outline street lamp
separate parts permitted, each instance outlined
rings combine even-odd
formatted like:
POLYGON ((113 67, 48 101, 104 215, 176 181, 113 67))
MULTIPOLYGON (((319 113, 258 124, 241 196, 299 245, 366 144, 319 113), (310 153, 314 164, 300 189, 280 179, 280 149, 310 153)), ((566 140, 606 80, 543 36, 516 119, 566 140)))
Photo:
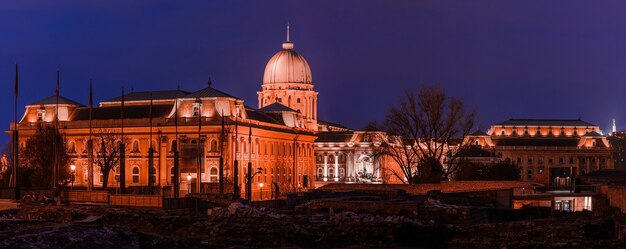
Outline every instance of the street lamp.
POLYGON ((191 180, 192 178, 190 174, 187 175, 187 179, 188 185, 187 183, 188 187, 188 194, 191 193, 191 180))
POLYGON ((260 200, 263 200, 262 193, 263 195, 263 189, 264 183, 260 182, 262 183, 259 183, 260 193, 260 200))
POLYGON ((73 163, 71 166, 70 164, 71 176, 71 189, 73 189, 73 185, 75 180, 75 175, 76 167, 73 163))

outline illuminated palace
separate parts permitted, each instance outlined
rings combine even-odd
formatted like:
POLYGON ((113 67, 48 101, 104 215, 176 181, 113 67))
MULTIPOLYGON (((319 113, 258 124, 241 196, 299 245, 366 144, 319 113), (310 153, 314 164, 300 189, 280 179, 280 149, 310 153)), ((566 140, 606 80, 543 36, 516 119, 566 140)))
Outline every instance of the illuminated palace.
MULTIPOLYGON (((60 131, 66 139, 72 163, 76 166, 75 186, 85 186, 89 184, 89 153, 87 142, 90 136, 90 124, 95 145, 99 144, 97 134, 110 133, 120 137, 122 132, 127 145, 125 160, 125 186, 147 186, 149 182, 157 186, 171 186, 175 183, 173 147, 177 146, 180 153, 180 190, 186 192, 199 190, 219 181, 219 157, 224 157, 224 178, 231 188, 234 177, 233 163, 236 158, 239 162, 237 182, 244 193, 246 163, 251 162, 253 170, 262 169, 254 178, 253 193, 258 193, 261 183, 265 183, 267 194, 275 183, 283 190, 314 188, 316 183, 331 182, 383 182, 382 171, 379 160, 374 160, 372 155, 376 147, 367 132, 354 131, 340 125, 318 120, 317 113, 318 92, 314 91, 311 70, 305 58, 294 51, 294 44, 288 40, 281 45, 283 49, 276 53, 267 63, 263 77, 262 90, 258 92, 258 110, 245 105, 243 100, 214 88, 210 85, 206 88, 191 92, 180 90, 133 92, 104 101, 93 107, 90 122, 89 107, 62 96, 57 101, 55 95, 27 105, 25 113, 18 123, 20 145, 24 146, 26 140, 36 132, 36 127, 42 123, 54 124, 58 118, 60 131), (153 169, 149 169, 149 146, 154 149, 153 169), (202 188, 195 184, 199 177, 202 188), (223 131, 226 139, 219 140, 223 131)), ((120 173, 118 169, 105 179, 94 162, 93 185, 98 188, 105 181, 111 186, 118 186, 120 173)), ((98 146, 94 147, 94 156, 98 155, 98 146)))
POLYGON ((589 172, 614 168, 612 157, 612 147, 598 126, 579 119, 573 120, 526 119, 511 119, 491 126, 486 133, 482 132, 476 132, 468 136, 469 142, 493 153, 502 160, 507 160, 520 166, 522 180, 534 181, 555 186, 570 185, 572 177, 585 174, 589 172))

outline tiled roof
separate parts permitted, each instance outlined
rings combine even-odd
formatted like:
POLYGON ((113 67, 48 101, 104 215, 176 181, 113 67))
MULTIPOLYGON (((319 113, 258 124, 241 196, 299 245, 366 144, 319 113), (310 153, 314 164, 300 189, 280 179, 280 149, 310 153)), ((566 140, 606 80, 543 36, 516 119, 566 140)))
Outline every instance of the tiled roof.
MULTIPOLYGON (((56 104, 56 95, 55 95, 48 97, 35 102, 28 105, 43 105, 56 104)), ((64 97, 63 96, 59 96, 58 101, 59 104, 68 104, 70 105, 85 106, 80 103, 64 97)))
POLYGON ((259 109, 259 111, 264 112, 281 112, 285 111, 292 112, 299 112, 278 102, 276 102, 274 103, 259 109))
POLYGON ((510 119, 496 124, 495 125, 501 126, 596 126, 580 119, 510 119))
POLYGON ((247 113, 249 119, 255 120, 263 122, 277 124, 284 125, 281 121, 277 120, 271 116, 257 110, 250 108, 251 109, 246 109, 246 113, 247 113))
MULTIPOLYGON (((92 120, 97 120, 120 119, 121 115, 121 108, 118 106, 111 107, 97 107, 93 108, 92 113, 92 120)), ((124 106, 124 119, 136 119, 149 118, 150 109, 150 105, 142 105, 138 106, 124 106)), ((152 110, 152 114, 153 118, 166 117, 171 111, 174 105, 153 105, 152 110)), ((79 108, 74 111, 72 115, 71 120, 89 120, 89 108, 79 108)))
POLYGON ((577 146, 578 142, 578 138, 502 138, 495 140, 497 146, 577 146))
POLYGON ((206 87, 208 88, 205 88, 189 94, 185 96, 182 97, 187 98, 196 98, 215 97, 225 97, 239 99, 239 98, 233 96, 221 91, 211 87, 206 87))
MULTIPOLYGON (((180 98, 185 96, 190 93, 185 91, 179 90, 164 90, 162 91, 157 91, 131 92, 124 95, 124 101, 129 101, 150 100, 150 93, 152 93, 152 99, 155 100, 171 99, 180 98)), ((116 97, 105 101, 106 102, 114 102, 123 100, 121 96, 116 97)))
POLYGON ((349 131, 343 131, 339 132, 321 132, 317 133, 318 138, 314 141, 317 142, 349 142, 353 135, 353 132, 349 131))
POLYGON ((319 120, 318 119, 318 124, 320 125, 324 125, 337 127, 345 129, 352 130, 352 129, 340 124, 327 121, 319 120))

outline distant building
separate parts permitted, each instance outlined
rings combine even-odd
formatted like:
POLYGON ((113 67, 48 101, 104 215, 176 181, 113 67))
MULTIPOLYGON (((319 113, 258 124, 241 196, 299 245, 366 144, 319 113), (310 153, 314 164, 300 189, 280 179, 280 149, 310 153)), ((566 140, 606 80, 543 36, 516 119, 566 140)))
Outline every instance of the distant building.
POLYGON ((589 172, 614 168, 613 155, 611 145, 598 126, 579 119, 571 120, 541 119, 510 119, 491 126, 486 133, 475 133, 467 137, 473 145, 477 145, 486 150, 493 151, 495 155, 503 160, 508 160, 518 165, 521 169, 521 179, 546 184, 560 186, 571 184, 572 178, 589 172))

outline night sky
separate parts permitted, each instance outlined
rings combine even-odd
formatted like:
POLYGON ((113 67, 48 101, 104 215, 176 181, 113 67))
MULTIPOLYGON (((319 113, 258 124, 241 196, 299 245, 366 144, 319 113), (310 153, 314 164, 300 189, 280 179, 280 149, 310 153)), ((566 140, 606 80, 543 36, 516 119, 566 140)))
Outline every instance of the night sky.
MULTIPOLYGON (((599 125, 608 133, 611 118, 617 118, 618 128, 626 128, 625 98, 626 64, 626 3, 621 1, 318 1, 105 1, 80 1, 5 1, 0 6, 0 122, 6 131, 13 116, 12 91, 14 63, 20 64, 20 82, 19 119, 26 104, 54 94, 56 69, 61 70, 61 95, 88 105, 88 78, 94 78, 95 103, 120 95, 122 84, 137 91, 175 89, 178 83, 183 90, 194 91, 205 87, 210 76, 214 87, 244 99, 246 104, 256 107, 265 64, 285 39, 285 25, 290 22, 295 50, 304 56, 311 66, 315 88, 319 93, 318 115, 320 119, 338 122, 353 128, 362 128, 369 120, 380 120, 391 105, 396 104, 405 90, 414 89, 421 83, 439 83, 450 95, 462 98, 478 112, 478 125, 484 130, 491 124, 510 118, 580 118, 599 125)), ((9 136, 2 134, 0 142, 7 143, 9 136)))

